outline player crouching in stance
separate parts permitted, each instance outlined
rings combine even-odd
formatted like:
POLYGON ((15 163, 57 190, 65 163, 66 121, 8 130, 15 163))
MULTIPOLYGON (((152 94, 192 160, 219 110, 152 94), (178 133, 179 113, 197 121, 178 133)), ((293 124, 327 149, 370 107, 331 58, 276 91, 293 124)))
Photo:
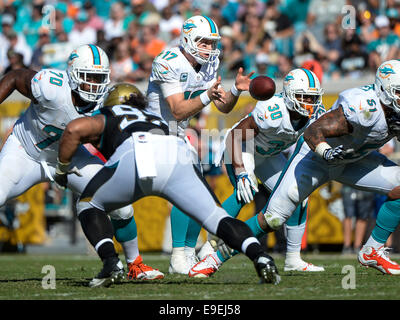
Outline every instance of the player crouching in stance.
POLYGON ((288 219, 295 210, 315 189, 332 180, 363 190, 388 195, 389 199, 382 207, 378 214, 376 226, 367 242, 360 251, 358 258, 361 264, 373 267, 386 274, 400 274, 400 266, 389 258, 384 243, 400 222, 400 167, 381 154, 377 150, 394 137, 400 135, 400 60, 391 60, 383 63, 377 70, 375 84, 346 90, 340 93, 338 99, 329 111, 314 122, 304 131, 304 138, 300 138, 290 162, 281 175, 278 183, 275 187, 263 212, 264 216, 261 227, 268 231, 276 230, 288 219))
MULTIPOLYGON (((282 153, 296 142, 308 125, 325 112, 322 102, 323 90, 316 75, 307 69, 295 69, 288 73, 284 80, 283 87, 283 92, 265 101, 258 101, 252 113, 236 123, 227 135, 219 156, 224 162, 231 182, 234 187, 234 193, 221 205, 232 217, 237 217, 242 207, 253 200, 253 194, 257 191, 257 178, 263 183, 267 190, 272 191, 287 162, 287 157, 282 153)), ((307 211, 307 201, 299 204, 293 216, 286 222, 287 240, 287 250, 284 271, 302 271, 309 272, 324 271, 324 268, 303 261, 300 256, 301 242, 305 230, 307 211)), ((222 264, 231 257, 229 250, 221 242, 216 253, 209 255, 192 268, 189 273, 189 277, 208 277, 217 271, 222 264)), ((246 221, 255 236, 258 238, 266 232, 260 227, 259 219, 264 219, 262 215, 253 217, 246 221)))
MULTIPOLYGON (((20 195, 37 183, 53 181, 56 169, 59 140, 67 124, 74 119, 88 116, 101 105, 110 83, 110 76, 109 60, 106 54, 100 47, 90 44, 79 46, 70 53, 67 70, 43 69, 38 72, 28 69, 19 69, 11 71, 3 76, 0 80, 0 105, 15 89, 32 101, 30 105, 13 126, 12 133, 7 139, 0 153, 0 207, 8 201, 20 195)), ((70 175, 63 185, 79 196, 89 181, 104 166, 101 159, 91 154, 84 146, 80 146, 71 162, 70 171, 76 173, 70 175)), ((115 228, 115 237, 122 247, 127 261, 134 261, 140 257, 137 246, 137 242, 132 231, 136 230, 136 224, 133 215, 133 209, 130 205, 110 213, 115 228)))
POLYGON ((135 86, 127 84, 118 84, 111 89, 110 96, 106 99, 104 108, 100 109, 98 114, 90 118, 77 119, 68 125, 61 139, 59 154, 59 161, 68 163, 81 143, 102 144, 110 157, 104 167, 89 183, 82 194, 78 206, 83 230, 92 245, 97 248, 98 253, 103 262, 103 270, 90 282, 90 286, 106 286, 120 278, 120 263, 112 241, 112 226, 105 212, 107 212, 134 202, 145 196, 155 195, 165 198, 203 225, 205 229, 221 238, 231 247, 244 253, 253 261, 259 277, 264 282, 277 284, 281 280, 272 257, 263 252, 261 245, 244 222, 231 217, 219 206, 215 196, 209 190, 206 183, 194 165, 187 144, 181 139, 174 136, 168 136, 168 128, 165 122, 153 113, 143 111, 145 106, 137 102, 138 90, 135 86), (122 86, 131 86, 130 94, 125 91, 124 95, 117 100, 109 98, 122 86))

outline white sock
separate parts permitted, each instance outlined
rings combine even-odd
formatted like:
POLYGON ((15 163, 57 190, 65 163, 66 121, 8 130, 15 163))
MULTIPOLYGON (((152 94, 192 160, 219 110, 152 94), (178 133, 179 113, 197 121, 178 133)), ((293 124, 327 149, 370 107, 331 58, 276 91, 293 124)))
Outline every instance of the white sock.
POLYGON ((184 248, 185 247, 174 247, 176 248, 172 248, 172 255, 179 255, 183 256, 185 255, 184 248))
POLYGON ((372 236, 370 236, 365 244, 365 246, 370 246, 374 248, 374 249, 378 249, 380 247, 384 245, 384 243, 377 242, 372 236))
POLYGON ((190 247, 186 246, 185 245, 184 250, 185 256, 190 256, 195 255, 195 248, 190 247))
POLYGON ((128 241, 122 242, 121 243, 125 256, 126 261, 127 263, 131 263, 134 262, 139 255, 138 243, 138 239, 137 237, 133 239, 128 241))
POLYGON ((286 260, 289 261, 295 261, 302 260, 300 255, 300 251, 291 252, 287 251, 286 254, 286 260))
POLYGON ((285 223, 285 230, 287 234, 287 251, 290 252, 300 252, 301 250, 302 239, 305 231, 306 223, 303 223, 303 224, 295 226, 287 226, 285 223))

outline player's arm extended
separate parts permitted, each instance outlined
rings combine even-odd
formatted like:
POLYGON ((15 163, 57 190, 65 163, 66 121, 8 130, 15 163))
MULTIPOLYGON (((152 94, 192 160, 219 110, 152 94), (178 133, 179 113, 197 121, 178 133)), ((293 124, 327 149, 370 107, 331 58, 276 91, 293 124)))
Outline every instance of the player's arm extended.
POLYGON ((102 134, 104 130, 105 122, 105 118, 103 114, 99 114, 91 117, 85 117, 73 120, 67 126, 61 138, 59 147, 58 160, 60 164, 69 165, 73 156, 77 149, 80 144, 91 143, 95 146, 97 146, 100 140, 102 134))
MULTIPOLYGON (((214 102, 215 105, 218 110, 223 113, 229 113, 233 109, 237 102, 242 91, 248 91, 252 76, 253 76, 254 72, 250 72, 249 74, 245 75, 243 73, 243 68, 239 68, 237 75, 235 79, 235 83, 232 87, 231 90, 226 92, 222 87, 219 87, 217 92, 218 94, 218 99, 215 99, 214 102)), ((221 80, 220 76, 217 82, 221 80)))
POLYGON ((182 93, 177 93, 169 96, 165 98, 170 108, 172 114, 177 121, 181 121, 186 119, 200 112, 205 106, 199 96, 189 99, 185 99, 183 91, 182 93))
POLYGON ((31 85, 31 81, 37 72, 33 70, 29 69, 16 69, 18 70, 13 70, 5 74, 0 80, 0 105, 14 90, 18 90, 22 95, 34 101, 35 101, 32 92, 31 85))
POLYGON ((342 107, 341 107, 326 113, 318 119, 307 128, 304 133, 304 139, 311 149, 316 152, 317 146, 321 145, 326 144, 326 138, 343 136, 351 133, 353 129, 351 125, 347 120, 344 114, 342 107))
POLYGON ((242 142, 253 139, 259 132, 258 127, 253 118, 254 117, 249 116, 241 121, 235 128, 231 130, 227 137, 226 142, 226 149, 232 161, 232 165, 234 169, 236 175, 240 174, 240 173, 245 171, 242 155, 242 142))

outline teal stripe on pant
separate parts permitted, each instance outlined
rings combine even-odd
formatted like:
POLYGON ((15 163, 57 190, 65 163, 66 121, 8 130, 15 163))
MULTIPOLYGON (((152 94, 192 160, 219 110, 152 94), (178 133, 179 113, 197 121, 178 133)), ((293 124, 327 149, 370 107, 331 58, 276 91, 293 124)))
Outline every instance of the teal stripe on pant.
POLYGON ((307 215, 308 201, 304 207, 303 208, 302 204, 298 205, 295 211, 291 216, 286 222, 287 225, 290 226, 298 226, 306 222, 307 215))
POLYGON ((137 236, 137 228, 136 223, 134 217, 130 217, 132 218, 121 220, 111 219, 112 224, 114 229, 114 233, 115 237, 118 242, 124 242, 132 240, 136 238, 137 236))
POLYGON ((372 234, 373 239, 380 243, 386 243, 386 242, 392 232, 393 234, 400 222, 400 199, 398 200, 386 201, 381 207, 379 211, 377 216, 376 225, 373 230, 371 236, 372 234))

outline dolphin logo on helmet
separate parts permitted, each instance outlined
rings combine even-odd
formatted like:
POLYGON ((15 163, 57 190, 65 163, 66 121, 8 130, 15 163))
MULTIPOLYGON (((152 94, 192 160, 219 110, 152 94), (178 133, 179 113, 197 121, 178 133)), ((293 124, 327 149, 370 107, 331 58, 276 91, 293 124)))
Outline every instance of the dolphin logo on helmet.
POLYGON ((382 63, 378 68, 376 73, 374 89, 381 102, 394 110, 395 112, 400 113, 400 104, 397 102, 400 98, 400 60, 390 60, 382 63))
POLYGON ((220 50, 217 48, 219 41, 221 38, 219 34, 218 28, 214 21, 210 18, 206 16, 201 16, 197 15, 199 16, 194 16, 188 19, 183 23, 180 41, 180 46, 188 53, 195 58, 196 62, 202 65, 214 59, 219 56, 220 50), (198 47, 199 42, 204 39, 212 41, 212 49, 208 50, 206 49, 202 49, 198 47))
POLYGON ((89 45, 83 45, 75 49, 69 56, 67 72, 69 78, 71 89, 79 94, 80 98, 86 102, 91 103, 96 103, 102 100, 107 91, 107 87, 110 82, 110 73, 109 60, 105 52, 99 47, 91 44, 89 45))
POLYGON ((317 106, 322 104, 322 100, 323 90, 317 77, 312 71, 303 68, 301 69, 295 69, 289 72, 284 79, 283 88, 283 96, 288 109, 297 112, 303 116, 310 117, 317 106), (312 102, 305 102, 304 97, 312 97, 312 102))

